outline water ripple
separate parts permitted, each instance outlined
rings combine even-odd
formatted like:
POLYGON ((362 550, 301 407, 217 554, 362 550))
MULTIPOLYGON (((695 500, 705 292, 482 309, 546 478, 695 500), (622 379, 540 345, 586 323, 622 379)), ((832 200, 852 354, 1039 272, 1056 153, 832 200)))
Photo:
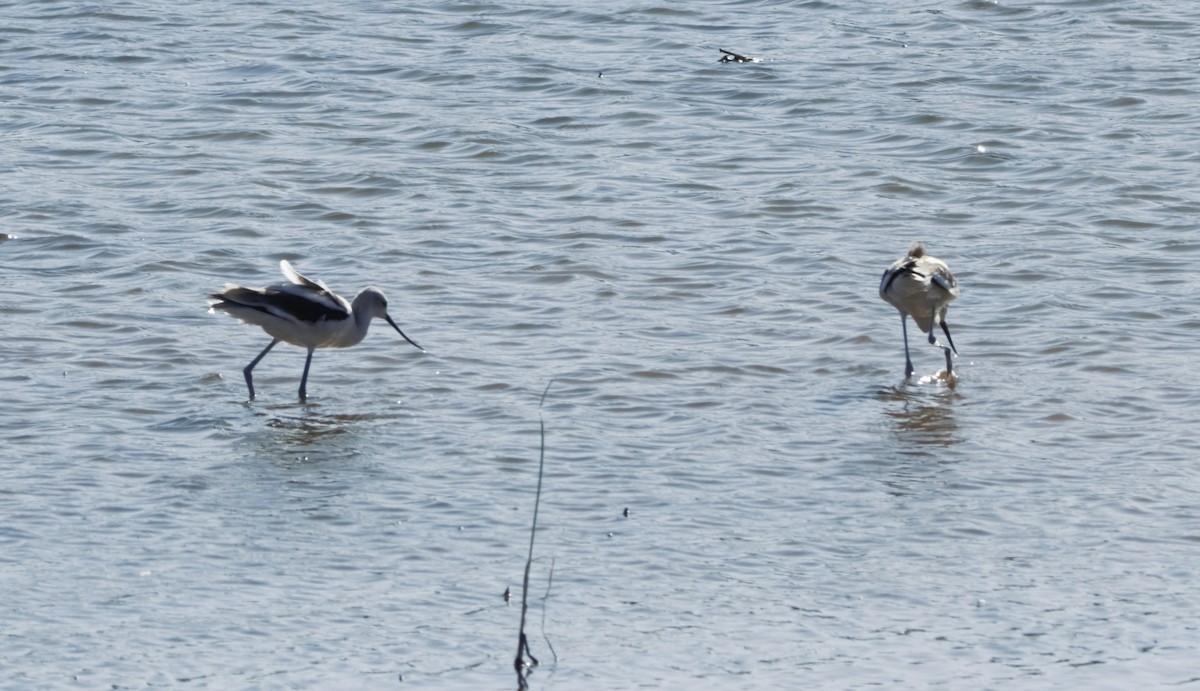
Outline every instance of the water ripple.
POLYGON ((404 5, 202 5, 42 3, 14 8, 0 33, 1 169, 0 308, 7 325, 0 425, 12 460, 3 467, 3 574, 14 601, 0 658, 18 686, 86 685, 371 686, 386 674, 444 689, 512 683, 494 648, 513 639, 514 611, 500 596, 520 583, 543 416, 548 462, 534 575, 541 602, 560 663, 534 672, 534 685, 793 685, 799 671, 815 686, 1113 687, 1176 684, 1192 679, 1196 394, 1189 382, 1196 318, 1194 152, 1196 11, 1188 4, 1077 2, 1032 7, 990 2, 766 5, 740 0, 717 6, 548 7, 481 2, 404 5), (350 297, 366 284, 387 290, 391 316, 430 351, 420 354, 378 324, 359 347, 314 356, 308 407, 294 402, 304 351, 280 346, 255 369, 259 400, 247 404, 241 370, 269 340, 261 331, 206 313, 204 296, 226 283, 274 283, 283 257, 350 297), (964 290, 947 315, 960 350, 954 387, 936 376, 943 354, 910 329, 916 377, 905 382, 899 320, 875 295, 880 272, 917 238, 952 265, 964 290), (765 58, 758 64, 719 63, 719 47, 765 58))

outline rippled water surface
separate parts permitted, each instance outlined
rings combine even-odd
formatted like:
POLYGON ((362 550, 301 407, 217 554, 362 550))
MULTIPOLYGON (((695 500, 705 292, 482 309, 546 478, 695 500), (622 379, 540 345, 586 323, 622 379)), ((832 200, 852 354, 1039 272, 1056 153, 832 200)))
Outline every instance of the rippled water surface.
POLYGON ((531 588, 532 688, 1135 688, 1198 684, 1200 534, 1196 364, 1200 189, 1200 5, 1162 0, 1032 2, 406 3, 171 3, 19 2, 0 6, 0 316, 3 320, 0 493, 1 688, 511 688, 519 611, 501 595, 520 590, 537 477, 539 397, 545 386, 546 470, 531 588), (361 346, 315 354, 306 406, 296 402, 304 351, 280 345, 255 370, 259 398, 248 404, 241 370, 269 341, 262 331, 206 311, 205 296, 230 281, 256 286, 277 281, 280 258, 349 296, 369 284, 388 292, 391 315, 428 353, 413 349, 380 321, 361 346), (943 357, 910 328, 916 377, 905 382, 899 319, 876 295, 880 271, 920 238, 957 273, 963 292, 948 314, 959 350, 957 386, 934 379, 943 357), (719 64, 721 47, 764 58, 753 64, 719 64))

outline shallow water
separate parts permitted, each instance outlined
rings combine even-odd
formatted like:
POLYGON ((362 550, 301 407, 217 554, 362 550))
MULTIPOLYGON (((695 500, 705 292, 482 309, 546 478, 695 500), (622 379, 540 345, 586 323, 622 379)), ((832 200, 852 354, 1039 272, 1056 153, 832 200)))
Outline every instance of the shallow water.
POLYGON ((494 688, 512 685, 518 611, 501 594, 520 590, 537 471, 539 398, 545 386, 546 472, 531 593, 532 688, 738 687, 1126 688, 1194 683, 1200 526, 1195 359, 1199 196, 1195 184, 1200 10, 1185 3, 837 3, 562 6, 449 1, 414 9, 375 3, 7 3, 0 32, 0 313, 6 323, 0 425, 9 461, 0 466, 0 583, 9 600, 0 653, 6 688, 494 688), (226 283, 275 283, 282 257, 348 296, 369 284, 385 290, 399 326, 430 351, 423 355, 381 324, 356 349, 316 353, 305 407, 295 401, 304 352, 280 346, 255 369, 259 399, 248 404, 240 370, 268 341, 262 332, 205 311, 204 296, 226 283), (913 329, 914 380, 905 383, 898 317, 876 294, 880 272, 917 238, 952 267, 963 289, 948 315, 960 353, 956 386, 928 380, 944 363, 913 329), (718 64, 719 47, 764 57, 762 64, 718 64))

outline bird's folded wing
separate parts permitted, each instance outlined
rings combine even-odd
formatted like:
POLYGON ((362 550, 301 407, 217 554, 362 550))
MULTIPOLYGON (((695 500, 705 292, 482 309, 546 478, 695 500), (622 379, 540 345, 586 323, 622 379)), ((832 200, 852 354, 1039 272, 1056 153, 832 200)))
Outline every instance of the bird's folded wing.
POLYGON ((231 305, 255 310, 287 320, 313 323, 324 320, 340 320, 348 318, 350 314, 349 310, 337 300, 337 296, 324 291, 311 290, 300 286, 283 284, 260 290, 233 286, 218 296, 231 305))
POLYGON ((339 296, 322 287, 313 288, 305 285, 282 284, 268 287, 264 296, 304 321, 316 321, 320 319, 334 320, 347 319, 350 315, 350 306, 339 296))
POLYGON ((931 276, 932 281, 940 287, 950 293, 956 295, 957 293, 957 285, 952 279, 948 280, 944 277, 938 274, 935 274, 931 276))

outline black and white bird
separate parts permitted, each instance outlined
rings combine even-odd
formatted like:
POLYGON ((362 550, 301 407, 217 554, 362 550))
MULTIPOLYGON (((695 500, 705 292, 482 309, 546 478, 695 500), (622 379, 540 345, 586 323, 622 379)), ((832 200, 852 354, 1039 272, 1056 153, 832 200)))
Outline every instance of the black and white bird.
POLYGON ((356 345, 365 337, 374 317, 385 319, 406 341, 421 350, 425 350, 404 334, 387 313, 387 297, 379 290, 370 286, 361 291, 351 303, 329 290, 323 282, 307 278, 296 271, 287 260, 281 260, 280 267, 288 281, 259 289, 227 284, 222 292, 209 295, 211 311, 222 311, 247 323, 262 327, 273 340, 243 370, 250 400, 255 398, 252 370, 279 341, 307 348, 307 356, 298 395, 303 403, 306 399, 306 383, 314 350, 318 348, 344 348, 356 345))
POLYGON ((880 297, 900 312, 905 349, 905 376, 910 378, 914 370, 909 354, 906 321, 910 315, 922 332, 928 333, 928 342, 944 349, 947 375, 952 375, 952 353, 958 355, 945 320, 949 304, 959 295, 958 283, 944 261, 927 255, 922 244, 918 242, 912 245, 905 257, 894 262, 883 272, 879 288, 880 297), (935 323, 942 328, 950 347, 942 346, 936 339, 933 330, 935 323))
POLYGON ((723 49, 717 49, 723 54, 718 63, 758 63, 764 61, 759 57, 747 56, 723 49))

